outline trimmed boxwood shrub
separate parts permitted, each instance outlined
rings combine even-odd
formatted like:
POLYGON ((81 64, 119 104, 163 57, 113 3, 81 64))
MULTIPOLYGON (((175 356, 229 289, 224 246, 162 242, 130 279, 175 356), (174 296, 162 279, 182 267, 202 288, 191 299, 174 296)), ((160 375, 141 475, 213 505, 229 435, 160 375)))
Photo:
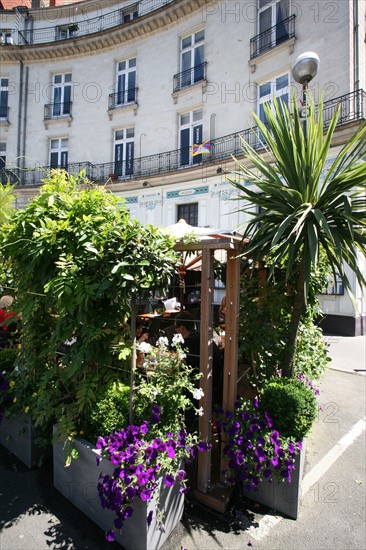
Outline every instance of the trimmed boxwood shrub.
POLYGON ((102 391, 100 397, 95 404, 93 410, 88 419, 83 420, 82 425, 84 430, 83 437, 94 443, 99 436, 104 436, 122 428, 129 424, 128 418, 129 414, 130 392, 130 387, 118 381, 114 381, 102 391))
POLYGON ((309 432, 316 417, 317 411, 317 406, 314 392, 300 381, 296 379, 288 378, 275 378, 268 381, 265 385, 261 392, 259 403, 259 407, 261 411, 266 412, 273 422, 273 426, 282 436, 294 438, 297 441, 301 441, 309 432))

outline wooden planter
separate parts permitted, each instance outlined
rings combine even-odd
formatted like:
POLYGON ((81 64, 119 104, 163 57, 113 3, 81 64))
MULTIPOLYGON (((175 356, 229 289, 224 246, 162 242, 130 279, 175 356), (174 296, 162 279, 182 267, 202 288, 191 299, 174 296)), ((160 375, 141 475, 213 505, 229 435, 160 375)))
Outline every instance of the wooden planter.
POLYGON ((295 464, 295 468, 292 472, 292 479, 291 483, 287 482, 275 481, 270 482, 265 480, 260 483, 257 490, 249 491, 243 490, 243 496, 260 504, 262 504, 293 519, 297 519, 300 507, 301 495, 301 483, 303 475, 305 461, 306 447, 306 439, 302 443, 302 449, 296 457, 295 464))
MULTIPOLYGON (((96 460, 99 452, 94 445, 80 438, 75 438, 74 445, 79 454, 79 458, 72 461, 71 466, 65 467, 65 461, 62 442, 58 441, 54 443, 53 454, 54 466, 53 464, 54 485, 62 494, 80 510, 105 531, 114 528, 115 515, 112 511, 102 508, 99 499, 97 486, 100 473, 111 475, 116 467, 108 461, 103 459, 98 467, 96 460)), ((178 485, 169 488, 162 484, 160 496, 160 508, 165 513, 164 530, 160 530, 155 517, 156 502, 152 501, 147 502, 137 501, 133 505, 133 515, 125 522, 121 534, 116 531, 116 541, 127 550, 158 550, 163 544, 182 517, 184 502, 184 495, 180 493, 178 485), (153 519, 149 527, 147 524, 146 517, 153 510, 153 519)))
POLYGON ((17 458, 30 468, 39 466, 47 453, 44 449, 36 445, 35 440, 38 435, 29 416, 20 413, 19 416, 11 419, 3 417, 0 423, 0 443, 16 456, 17 458))

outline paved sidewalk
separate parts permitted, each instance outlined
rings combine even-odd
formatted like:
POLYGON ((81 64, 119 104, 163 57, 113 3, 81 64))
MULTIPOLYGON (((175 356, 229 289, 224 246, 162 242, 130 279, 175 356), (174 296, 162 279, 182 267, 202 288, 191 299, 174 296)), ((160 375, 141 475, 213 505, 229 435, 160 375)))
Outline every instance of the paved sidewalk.
MULTIPOLYGON (((223 515, 210 511, 195 504, 187 504, 182 521, 161 550, 242 550, 250 545, 261 550, 283 549, 288 550, 317 549, 322 550, 365 549, 365 432, 351 439, 355 426, 362 430, 362 421, 365 417, 365 377, 361 372, 365 370, 365 337, 350 338, 328 337, 333 366, 320 383, 320 405, 319 418, 308 440, 305 478, 309 480, 308 492, 303 496, 302 508, 298 521, 289 520, 247 501, 238 502, 223 515)), ((57 492, 52 484, 52 462, 48 461, 40 470, 29 470, 0 445, 0 550, 105 550, 121 549, 119 545, 105 541, 103 532, 57 492)))

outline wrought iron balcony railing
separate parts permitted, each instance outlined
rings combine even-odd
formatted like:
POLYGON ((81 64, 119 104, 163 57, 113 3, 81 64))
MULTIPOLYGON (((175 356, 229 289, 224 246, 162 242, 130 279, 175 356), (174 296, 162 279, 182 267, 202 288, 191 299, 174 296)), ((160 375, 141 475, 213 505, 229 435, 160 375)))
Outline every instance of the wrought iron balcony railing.
POLYGON ((125 106, 133 104, 137 104, 137 95, 138 89, 136 86, 135 88, 131 88, 117 92, 118 93, 113 93, 109 95, 109 100, 108 109, 111 110, 119 108, 125 106))
POLYGON ((56 102, 44 105, 44 120, 48 120, 66 117, 72 118, 72 104, 71 100, 66 102, 56 102))
POLYGON ((8 106, 4 105, 0 105, 0 122, 9 122, 9 112, 10 108, 8 106))
MULTIPOLYGON (((119 177, 116 173, 116 162, 110 162, 95 164, 87 162, 68 163, 68 171, 72 174, 78 174, 81 170, 85 170, 87 177, 92 181, 105 183, 112 175, 116 174, 117 179, 124 180, 143 178, 176 171, 217 164, 230 159, 232 155, 238 157, 242 154, 241 145, 241 139, 243 139, 256 149, 262 149, 264 146, 260 138, 260 134, 257 128, 250 128, 234 133, 210 141, 211 149, 209 154, 202 154, 199 164, 194 162, 195 157, 190 156, 190 163, 181 165, 182 158, 180 149, 133 159, 119 163, 118 174, 125 174, 119 177)), ((323 104, 323 117, 325 126, 329 125, 332 117, 338 106, 340 107, 340 116, 338 122, 338 126, 346 124, 350 122, 366 120, 366 94, 364 90, 360 90, 329 100, 323 104)), ((19 178, 19 184, 26 185, 40 185, 42 180, 49 172, 51 166, 45 166, 21 170, 16 168, 11 171, 19 178)))
POLYGON ((173 93, 177 92, 182 89, 193 85, 199 82, 207 80, 207 62, 204 62, 189 69, 179 73, 175 74, 173 78, 173 93))
POLYGON ((7 30, 10 33, 12 42, 7 42, 8 44, 13 43, 17 45, 39 44, 84 36, 104 31, 128 23, 137 18, 159 9, 164 6, 172 2, 173 0, 140 0, 117 10, 88 19, 82 18, 79 21, 77 17, 74 21, 65 22, 65 24, 59 24, 53 27, 39 28, 34 28, 20 31, 15 29, 7 30))
POLYGON ((286 41, 291 38, 295 37, 295 16, 294 14, 276 25, 257 35, 250 40, 250 60, 286 41))

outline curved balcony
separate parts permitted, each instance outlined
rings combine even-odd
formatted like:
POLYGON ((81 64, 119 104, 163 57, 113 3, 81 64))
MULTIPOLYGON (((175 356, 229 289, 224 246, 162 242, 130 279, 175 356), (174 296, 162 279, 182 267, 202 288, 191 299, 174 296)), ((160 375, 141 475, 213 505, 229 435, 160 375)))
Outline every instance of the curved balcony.
MULTIPOLYGON (((85 170, 86 175, 91 181, 105 183, 108 179, 128 181, 141 178, 145 179, 156 175, 172 173, 179 170, 196 169, 202 169, 202 165, 207 166, 220 163, 231 159, 232 155, 239 157, 242 153, 241 146, 241 139, 245 140, 252 147, 256 149, 263 149, 264 145, 261 140, 258 129, 247 128, 242 131, 234 133, 210 141, 210 154, 201 154, 199 163, 195 162, 196 157, 189 155, 190 160, 188 164, 181 165, 181 149, 156 154, 133 159, 120 163, 116 172, 116 165, 114 161, 96 164, 89 162, 77 162, 68 164, 68 172, 77 175, 81 170, 85 170), (123 173, 123 176, 115 175, 123 173)), ((353 122, 366 120, 366 91, 359 90, 330 100, 323 104, 323 112, 324 126, 328 125, 337 107, 340 106, 340 113, 337 127, 353 122)), ((2 182, 8 175, 10 182, 21 185, 40 185, 42 180, 49 172, 51 166, 39 166, 32 168, 20 168, 7 166, 2 172, 2 182)))
POLYGON ((7 33, 8 37, 4 44, 27 45, 33 45, 87 36, 120 26, 128 23, 135 19, 157 10, 173 2, 173 0, 141 0, 120 8, 111 12, 87 19, 67 21, 53 27, 25 29, 26 30, 7 29, 7 33))

